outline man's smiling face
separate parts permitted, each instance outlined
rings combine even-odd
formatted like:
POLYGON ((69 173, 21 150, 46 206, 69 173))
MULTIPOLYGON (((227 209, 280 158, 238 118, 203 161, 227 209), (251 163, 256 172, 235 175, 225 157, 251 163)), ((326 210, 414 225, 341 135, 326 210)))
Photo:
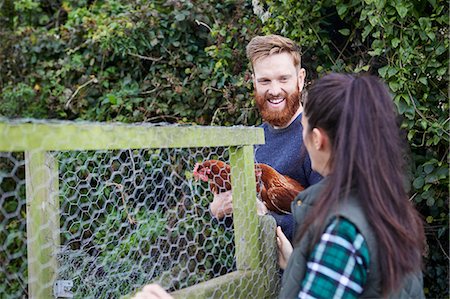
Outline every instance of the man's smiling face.
POLYGON ((297 111, 300 106, 300 101, 299 96, 303 85, 305 74, 304 69, 294 66, 293 59, 288 53, 281 53, 279 54, 273 54, 255 61, 253 65, 254 74, 253 79, 256 99, 256 103, 260 111, 262 118, 273 126, 283 126, 288 123, 297 111))

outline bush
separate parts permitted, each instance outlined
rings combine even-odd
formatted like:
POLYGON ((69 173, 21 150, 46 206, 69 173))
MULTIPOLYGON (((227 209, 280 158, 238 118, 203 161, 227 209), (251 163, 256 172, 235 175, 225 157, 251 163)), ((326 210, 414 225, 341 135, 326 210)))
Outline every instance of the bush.
POLYGON ((246 43, 259 23, 252 14, 250 3, 243 1, 208 2, 194 3, 187 1, 82 1, 77 4, 67 1, 44 1, 38 2, 22 0, 14 3, 16 17, 4 9, 0 19, 5 24, 13 23, 12 30, 5 26, 2 32, 8 42, 0 46, 0 57, 6 62, 0 66, 0 72, 8 75, 0 81, 0 101, 9 103, 10 91, 16 89, 19 82, 28 88, 20 88, 23 94, 16 95, 16 104, 9 108, 0 110, 1 115, 12 117, 22 117, 30 114, 24 103, 33 102, 38 112, 29 116, 41 118, 80 119, 107 121, 137 122, 141 121, 194 122, 201 124, 246 122, 255 120, 257 116, 247 97, 249 81, 243 79, 247 69, 241 45, 246 43), (249 28, 242 25, 251 24, 249 28))

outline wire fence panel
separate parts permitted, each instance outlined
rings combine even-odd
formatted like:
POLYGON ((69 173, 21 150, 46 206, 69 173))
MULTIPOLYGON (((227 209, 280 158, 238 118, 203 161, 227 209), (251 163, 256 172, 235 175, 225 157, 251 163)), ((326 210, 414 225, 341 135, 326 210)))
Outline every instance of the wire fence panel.
POLYGON ((26 234, 26 206, 25 195, 26 191, 25 178, 25 162, 23 153, 10 153, 0 152, 0 283, 0 297, 20 298, 27 289, 27 257, 26 234))
MULTIPOLYGON (((177 297, 243 298, 253 293, 267 298, 276 297, 276 287, 278 270, 268 268, 277 257, 272 245, 265 237, 271 229, 257 223, 255 195, 250 201, 245 195, 255 193, 255 182, 253 162, 247 164, 248 157, 253 158, 252 146, 229 143, 228 131, 216 136, 215 146, 203 146, 204 139, 214 140, 206 133, 194 134, 187 147, 174 141, 170 146, 161 146, 161 140, 169 140, 172 132, 155 137, 155 132, 134 134, 135 127, 125 128, 118 126, 120 134, 107 140, 98 136, 98 150, 93 140, 81 140, 79 134, 92 139, 99 135, 89 136, 89 131, 104 130, 96 125, 92 130, 71 128, 77 137, 64 130, 64 125, 25 128, 7 124, 2 127, 3 137, 22 136, 27 140, 0 143, 0 298, 35 298, 53 296, 80 298, 117 298, 131 294, 150 282, 157 282, 177 297), (237 178, 233 185, 234 219, 226 218, 218 221, 210 214, 209 205, 213 198, 213 184, 193 177, 196 164, 208 160, 219 160, 231 166, 231 175, 237 178), (143 139, 154 140, 148 146, 134 140, 140 135, 143 139), (33 129, 33 143, 27 139, 33 129), (45 138, 35 136, 45 130, 45 138), (119 148, 128 143, 130 148, 119 148), (159 143, 154 149, 152 143, 159 143), (16 132, 19 127, 23 134, 16 132), (46 138, 44 146, 41 140, 46 138), (216 146, 221 143, 227 146, 216 146)), ((234 138, 245 140, 250 131, 236 129, 234 138)), ((115 130, 113 126, 104 131, 101 136, 115 130)))
POLYGON ((192 170, 197 160, 208 158, 212 155, 225 161, 227 152, 222 149, 214 149, 204 156, 201 149, 160 149, 154 150, 129 150, 109 152, 87 152, 61 153, 60 157, 64 157, 64 163, 60 163, 60 172, 64 174, 60 179, 60 188, 65 199, 61 203, 61 221, 62 249, 60 255, 61 279, 77 278, 73 284, 80 287, 74 292, 97 298, 107 298, 129 292, 151 280, 157 280, 171 290, 183 288, 231 271, 234 257, 233 235, 232 230, 227 230, 212 221, 208 208, 211 197, 204 185, 192 181, 192 170))

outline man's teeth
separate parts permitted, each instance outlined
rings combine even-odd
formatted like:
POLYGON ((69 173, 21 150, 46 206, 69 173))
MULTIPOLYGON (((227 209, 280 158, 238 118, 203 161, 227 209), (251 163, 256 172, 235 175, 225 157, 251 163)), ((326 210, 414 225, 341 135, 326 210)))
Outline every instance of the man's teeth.
POLYGON ((271 98, 273 99, 269 99, 268 101, 273 104, 278 104, 284 101, 284 98, 275 98, 277 99, 271 98))

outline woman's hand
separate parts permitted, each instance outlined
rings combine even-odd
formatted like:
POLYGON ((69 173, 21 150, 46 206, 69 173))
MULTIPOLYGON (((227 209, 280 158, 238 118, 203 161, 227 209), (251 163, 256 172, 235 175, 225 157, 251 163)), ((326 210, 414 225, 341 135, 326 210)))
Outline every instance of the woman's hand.
POLYGON ((232 192, 231 190, 226 192, 215 194, 214 193, 214 198, 210 205, 210 210, 213 216, 217 218, 217 219, 221 219, 225 217, 227 215, 231 215, 233 211, 232 198, 232 192))
POLYGON ((160 286, 157 284, 151 284, 144 286, 144 288, 133 296, 132 299, 173 299, 173 297, 168 293, 160 286))
POLYGON ((280 268, 284 270, 287 266, 287 263, 293 251, 293 248, 291 244, 282 231, 280 226, 278 226, 276 231, 277 237, 278 252, 279 264, 280 268))

